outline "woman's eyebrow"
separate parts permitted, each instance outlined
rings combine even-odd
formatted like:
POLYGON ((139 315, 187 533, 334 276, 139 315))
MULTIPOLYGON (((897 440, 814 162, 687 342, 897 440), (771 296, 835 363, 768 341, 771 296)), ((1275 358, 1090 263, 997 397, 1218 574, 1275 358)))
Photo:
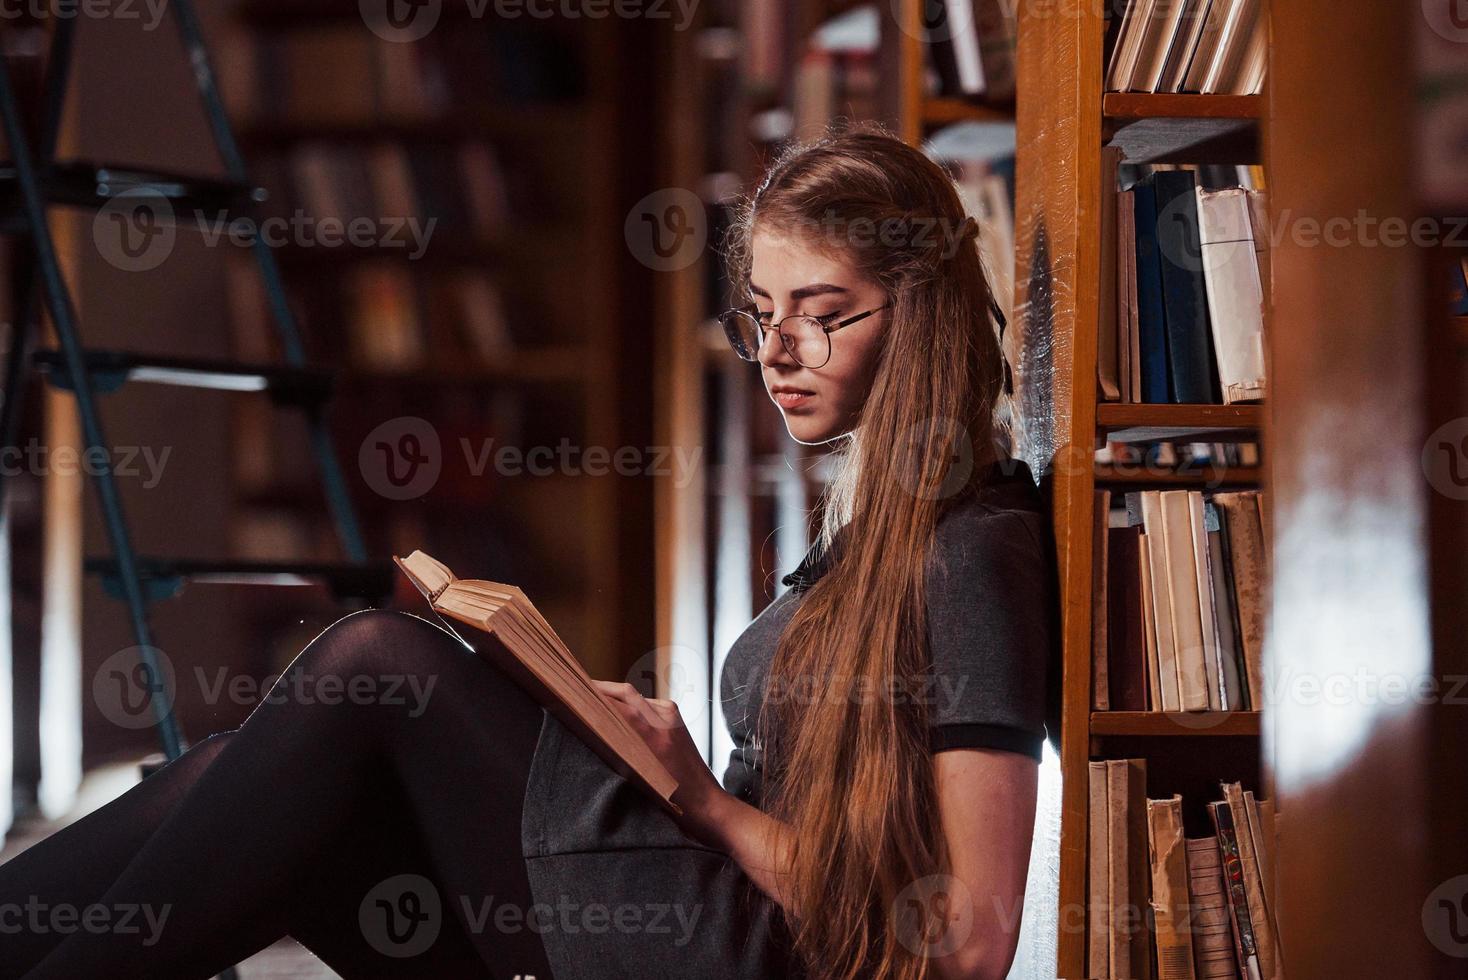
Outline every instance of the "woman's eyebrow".
MULTIPOLYGON (((825 283, 815 283, 792 290, 790 296, 792 300, 797 301, 816 296, 836 293, 847 294, 851 291, 835 284, 825 283)), ((751 293, 767 299, 771 298, 769 293, 751 281, 749 285, 751 293)))

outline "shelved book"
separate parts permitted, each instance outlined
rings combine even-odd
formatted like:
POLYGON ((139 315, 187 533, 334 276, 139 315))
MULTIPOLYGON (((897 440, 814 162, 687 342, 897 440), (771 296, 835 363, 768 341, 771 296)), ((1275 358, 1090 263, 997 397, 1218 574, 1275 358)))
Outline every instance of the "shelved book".
MULTIPOLYGON (((1220 169, 1175 167, 1133 168, 1139 176, 1124 188, 1116 191, 1121 151, 1110 146, 1103 151, 1103 223, 1102 277, 1110 286, 1102 290, 1097 367, 1100 399, 1130 403, 1236 404, 1261 401, 1265 395, 1264 310, 1268 233, 1263 193, 1249 186, 1220 186, 1220 169)), ((1258 179, 1252 171, 1223 168, 1222 175, 1258 179)))
POLYGON ((995 103, 1007 103, 1015 98, 1017 36, 1016 5, 1008 0, 924 0, 921 6, 930 57, 937 76, 937 94, 950 97, 979 99, 995 103))
POLYGON ((1255 95, 1261 90, 1267 61, 1267 27, 1262 0, 1128 0, 1120 18, 1113 18, 1108 32, 1106 90, 1116 92, 1226 94, 1255 95))
MULTIPOLYGON (((363 257, 358 261, 330 267, 335 275, 313 277, 295 288, 323 297, 310 307, 317 316, 312 332, 330 345, 331 358, 345 361, 352 369, 396 374, 450 363, 458 368, 478 366, 488 369, 508 363, 520 349, 502 293, 492 274, 469 264, 427 267, 388 258, 363 257)), ((228 262, 235 354, 243 360, 267 362, 279 358, 259 276, 246 261, 228 262)))
POLYGON ((471 645, 482 658, 502 670, 580 738, 615 771, 650 794, 673 815, 682 815, 681 807, 671 800, 679 784, 638 734, 594 686, 589 675, 546 620, 519 588, 499 583, 458 578, 449 568, 417 549, 405 558, 394 557, 394 561, 416 588, 424 595, 433 611, 479 629, 490 638, 471 645))
POLYGON ((952 174, 966 213, 978 221, 980 229, 978 243, 995 301, 1009 322, 1013 322, 1015 232, 1013 215, 1015 159, 1011 153, 1000 157, 984 157, 958 138, 948 139, 940 137, 928 141, 926 152, 940 161, 952 174))
POLYGON ((1148 799, 1146 758, 1090 760, 1088 775, 1087 955, 1085 977, 1172 980, 1284 980, 1276 913, 1275 868, 1276 834, 1274 806, 1235 782, 1219 782, 1222 799, 1206 804, 1213 835, 1185 837, 1182 796, 1148 799))
MULTIPOLYGON (((279 152, 259 154, 255 173, 271 194, 262 211, 266 216, 287 219, 299 212, 318 220, 329 219, 343 223, 373 221, 369 235, 377 247, 398 247, 418 258, 434 237, 491 242, 503 236, 512 219, 510 181, 491 142, 485 139, 465 138, 452 144, 336 141, 325 139, 302 140, 279 152)), ((353 242, 342 233, 338 238, 353 242)))
POLYGON ((1267 513, 1260 491, 1143 490, 1124 493, 1123 508, 1112 509, 1112 490, 1095 490, 1095 579, 1093 595, 1092 705, 1095 710, 1160 711, 1220 711, 1257 710, 1263 703, 1262 649, 1267 558, 1265 552, 1267 513))
POLYGON ((833 119, 839 116, 854 118, 873 118, 879 115, 880 75, 876 50, 812 48, 803 55, 796 69, 792 97, 794 136, 802 140, 818 137, 833 119))

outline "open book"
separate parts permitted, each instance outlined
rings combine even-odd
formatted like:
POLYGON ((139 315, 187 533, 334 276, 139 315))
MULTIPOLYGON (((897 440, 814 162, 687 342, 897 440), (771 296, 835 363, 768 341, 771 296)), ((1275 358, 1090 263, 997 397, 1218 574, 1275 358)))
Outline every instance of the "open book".
POLYGON ((425 597, 435 611, 488 633, 492 641, 473 645, 480 656, 504 671, 624 778, 643 787, 674 815, 681 815, 681 808, 670 800, 678 785, 672 775, 606 696, 595 688, 589 675, 519 588, 489 581, 458 579, 446 566, 417 549, 405 559, 394 556, 394 561, 425 597))

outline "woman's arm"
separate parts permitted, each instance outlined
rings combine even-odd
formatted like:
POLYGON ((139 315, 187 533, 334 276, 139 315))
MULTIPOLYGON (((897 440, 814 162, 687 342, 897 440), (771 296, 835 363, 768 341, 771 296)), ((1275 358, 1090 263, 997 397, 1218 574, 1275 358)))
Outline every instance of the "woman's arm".
POLYGON ((792 919, 798 918, 791 906, 785 883, 789 860, 791 827, 719 787, 699 804, 688 807, 684 829, 697 839, 730 854, 745 873, 764 893, 783 908, 792 919))
MULTIPOLYGON (((941 980, 986 980, 1005 977, 1017 945, 1035 816, 1039 764, 1029 756, 1004 750, 963 748, 940 751, 933 758, 941 826, 949 847, 952 875, 945 888, 914 896, 929 903, 928 912, 944 915, 944 921, 908 941, 926 940, 929 946, 912 951, 929 954, 941 980)), ((631 685, 596 680, 595 685, 614 702, 680 783, 674 799, 685 811, 678 824, 691 838, 729 853, 753 882, 795 920, 799 911, 791 908, 785 877, 790 847, 790 826, 723 790, 699 754, 672 700, 645 698, 631 685)))
POLYGON ((946 900, 949 933, 939 931, 932 945, 949 953, 932 959, 937 975, 945 980, 1002 980, 1012 963, 1017 946, 1033 834, 1039 763, 1031 757, 1011 751, 963 748, 940 751, 934 757, 941 823, 949 847, 953 881, 946 900))

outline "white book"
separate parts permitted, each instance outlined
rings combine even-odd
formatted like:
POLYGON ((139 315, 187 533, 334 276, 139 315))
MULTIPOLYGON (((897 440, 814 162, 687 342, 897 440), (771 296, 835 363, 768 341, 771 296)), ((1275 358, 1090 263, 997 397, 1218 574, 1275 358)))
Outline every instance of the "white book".
POLYGON ((1251 197, 1259 193, 1238 187, 1212 191, 1196 188, 1199 219, 1200 253, 1219 378, 1225 404, 1262 399, 1265 393, 1265 366, 1263 346, 1263 291, 1251 217, 1251 197))
POLYGON ((945 0, 946 21, 949 31, 961 89, 965 94, 982 94, 988 89, 982 61, 976 11, 972 0, 945 0))

